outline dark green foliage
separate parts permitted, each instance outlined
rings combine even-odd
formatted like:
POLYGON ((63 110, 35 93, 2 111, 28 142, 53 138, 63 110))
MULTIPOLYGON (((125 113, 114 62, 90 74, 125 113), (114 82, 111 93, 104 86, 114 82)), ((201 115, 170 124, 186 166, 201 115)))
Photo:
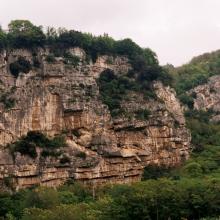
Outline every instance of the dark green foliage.
POLYGON ((192 177, 197 177, 201 176, 203 171, 202 172, 202 168, 200 164, 196 162, 192 162, 187 164, 186 164, 183 169, 183 171, 187 176, 192 177))
POLYGON ((53 151, 58 148, 65 147, 66 145, 64 136, 56 136, 52 139, 50 139, 43 134, 43 133, 35 131, 29 131, 26 136, 24 136, 19 140, 12 144, 10 146, 12 153, 19 152, 24 155, 28 155, 33 158, 37 157, 36 147, 40 147, 45 149, 42 153, 43 158, 44 157, 51 156, 59 156, 60 154, 59 152, 53 151))
POLYGON ((21 140, 21 141, 16 142, 12 145, 13 147, 13 152, 19 152, 23 155, 28 155, 33 158, 36 158, 37 157, 36 146, 34 143, 31 143, 25 140, 21 140))
POLYGON ((161 81, 165 86, 169 86, 173 87, 173 83, 174 81, 173 76, 165 69, 163 68, 162 67, 161 72, 160 71, 157 79, 157 80, 161 81))
POLYGON ((77 152, 75 156, 83 159, 86 159, 87 156, 85 152, 78 152, 78 154, 77 152))
POLYGON ((41 47, 44 45, 45 41, 45 36, 42 30, 42 27, 33 25, 30 21, 24 20, 13 20, 15 21, 11 21, 11 22, 8 27, 9 27, 8 40, 9 44, 11 47, 20 48, 26 48, 41 47))
POLYGON ((189 109, 193 109, 194 104, 194 100, 193 97, 190 96, 185 94, 181 94, 179 97, 179 99, 184 105, 188 106, 189 109))
POLYGON ((6 34, 2 29, 0 25, 0 51, 5 48, 6 48, 7 42, 7 35, 6 34))
POLYGON ((46 44, 54 46, 57 42, 58 36, 58 32, 55 28, 51 27, 47 27, 46 32, 46 44))
POLYGON ((4 216, 8 213, 9 209, 11 211, 13 208, 13 202, 11 197, 10 194, 2 193, 0 195, 0 204, 1 202, 0 211, 0 216, 4 216))
POLYGON ((112 70, 108 69, 106 69, 100 74, 100 78, 98 79, 98 83, 101 96, 103 103, 104 103, 108 106, 112 116, 117 116, 123 113, 123 111, 121 108, 121 102, 123 98, 127 95, 129 91, 140 91, 140 87, 134 79, 130 79, 126 76, 117 76, 112 70))
POLYGON ((116 52, 121 55, 125 55, 129 57, 129 58, 133 58, 142 53, 142 49, 135 43, 130 39, 125 39, 123 40, 117 41, 115 47, 116 52))
POLYGON ((0 102, 4 103, 4 105, 6 109, 10 109, 14 107, 15 105, 15 99, 8 96, 10 95, 7 93, 6 93, 4 94, 0 97, 0 102))
POLYGON ((66 164, 71 162, 69 157, 65 155, 60 159, 60 163, 62 164, 66 164))
POLYGON ((36 68, 40 68, 41 64, 40 60, 35 56, 33 58, 33 66, 36 68))
POLYGON ((202 146, 207 144, 212 145, 220 145, 220 125, 210 121, 210 118, 213 113, 212 111, 204 111, 190 110, 185 113, 185 115, 187 119, 187 125, 190 130, 191 130, 192 140, 192 144, 194 145, 195 149, 196 150, 200 149, 202 146))
POLYGON ((220 211, 219 207, 220 201, 220 184, 219 177, 214 177, 210 176, 202 179, 202 175, 215 171, 217 173, 217 168, 220 164, 216 153, 220 151, 217 147, 213 150, 208 147, 204 152, 202 157, 194 157, 195 162, 190 161, 181 169, 180 178, 177 180, 158 177, 172 175, 168 169, 160 169, 153 166, 147 167, 145 171, 147 180, 139 183, 124 185, 107 186, 100 188, 88 189, 87 187, 74 183, 69 183, 57 189, 39 187, 35 189, 22 191, 12 194, 0 194, 0 200, 1 204, 0 211, 0 216, 5 216, 10 213, 18 219, 29 220, 34 219, 41 220, 59 220, 61 215, 63 219, 77 219, 82 220, 86 219, 97 220, 109 220, 113 219, 118 220, 149 219, 198 219, 210 217, 218 218, 220 211), (215 158, 215 164, 211 161, 215 158), (206 157, 208 161, 204 160, 206 157))
POLYGON ((44 158, 48 157, 52 157, 57 158, 62 155, 62 152, 56 149, 44 149, 41 153, 41 157, 45 157, 44 158))
POLYGON ((92 190, 88 187, 82 184, 78 183, 73 180, 68 180, 66 184, 62 186, 58 189, 60 193, 64 193, 68 191, 69 192, 76 196, 78 202, 92 201, 92 190))
POLYGON ((108 69, 101 73, 100 77, 98 80, 99 88, 103 103, 107 105, 112 115, 112 116, 116 116, 120 111, 121 105, 120 107, 120 103, 122 99, 122 95, 126 94, 125 93, 125 87, 122 83, 121 85, 118 78, 112 70, 108 69))
POLYGON ((71 47, 81 47, 85 46, 85 39, 83 33, 82 33, 78 31, 71 30, 69 31, 65 31, 60 34, 58 38, 58 42, 62 44, 62 46, 66 48, 71 47))
POLYGON ((162 177, 168 177, 170 174, 170 170, 172 169, 164 166, 153 165, 149 165, 144 168, 144 172, 142 178, 142 180, 154 179, 158 179, 162 177))
POLYGON ((87 52, 91 57, 93 61, 94 63, 99 55, 114 55, 116 53, 115 50, 115 40, 110 37, 106 34, 102 35, 104 36, 94 37, 93 38, 89 47, 88 48, 87 52))
MULTIPOLYGON (((123 113, 121 107, 121 103, 124 98, 132 91, 139 92, 140 94, 144 94, 144 98, 149 99, 149 98, 156 99, 157 97, 152 86, 152 81, 158 78, 161 73, 161 68, 155 66, 156 69, 153 68, 150 70, 151 67, 147 68, 145 63, 142 68, 140 64, 137 64, 137 67, 128 73, 130 77, 120 74, 116 75, 112 70, 108 69, 104 70, 100 75, 98 82, 100 93, 103 103, 107 105, 113 117, 123 113)), ((147 111, 142 116, 147 118, 147 111)))
POLYGON ((54 55, 52 54, 48 54, 45 59, 48 63, 54 63, 56 60, 54 55))
POLYGON ((211 76, 220 74, 220 51, 215 51, 217 52, 207 53, 202 55, 194 58, 187 64, 182 66, 175 69, 167 66, 167 68, 171 75, 174 77, 175 81, 174 85, 176 90, 178 94, 182 94, 187 91, 199 85, 206 83, 209 77, 211 76))
POLYGON ((60 192, 59 193, 60 199, 62 204, 77 204, 78 202, 78 197, 73 193, 69 191, 62 191, 60 192))
MULTIPOLYGON (((4 199, 9 199, 10 197, 11 202, 8 204, 11 206, 7 207, 7 204, 5 204, 5 208, 4 206, 1 202, 1 204, 3 207, 4 208, 8 210, 7 212, 11 214, 12 216, 16 216, 18 218, 16 219, 21 219, 21 218, 23 214, 23 210, 27 207, 29 207, 26 201, 27 193, 28 195, 28 190, 20 190, 19 192, 15 193, 8 195, 10 194, 3 194, 5 195, 4 199)), ((7 213, 3 214, 6 215, 6 214, 7 213)))
POLYGON ((219 180, 213 179, 209 179, 202 181, 199 179, 186 179, 175 181, 164 178, 156 180, 150 180, 130 185, 123 185, 107 186, 100 189, 96 189, 96 198, 92 199, 91 192, 85 189, 78 184, 70 185, 66 185, 57 189, 42 188, 42 187, 31 190, 22 191, 13 195, 3 194, 0 197, 1 204, 0 211, 0 216, 5 216, 9 213, 18 218, 24 220, 57 220, 61 218, 67 220, 77 219, 82 220, 88 219, 95 220, 129 220, 138 219, 142 220, 149 219, 200 219, 204 217, 218 217, 220 211, 219 207, 220 197, 219 190, 220 184, 219 180))
POLYGON ((148 120, 151 113, 149 110, 145 109, 142 109, 138 110, 135 112, 136 116, 137 119, 142 120, 148 120))
POLYGON ((10 64, 10 66, 9 66, 11 74, 17 78, 20 72, 27 73, 31 70, 32 67, 30 62, 23 57, 19 57, 18 60, 10 64))
POLYGON ((57 136, 56 136, 52 139, 47 139, 49 140, 45 143, 45 147, 47 147, 53 149, 62 147, 66 147, 67 146, 65 141, 65 137, 63 135, 59 135, 57 136))
POLYGON ((77 136, 75 137, 80 137, 81 134, 80 134, 79 130, 75 129, 71 131, 73 135, 77 136))
POLYGON ((65 58, 64 63, 67 64, 75 66, 74 67, 78 66, 79 62, 80 62, 80 58, 76 56, 74 56, 70 53, 67 53, 67 51, 64 55, 64 60, 65 58))
POLYGON ((199 85, 204 84, 207 82, 209 75, 206 76, 202 75, 197 75, 199 76, 195 75, 195 76, 192 74, 194 76, 193 80, 190 76, 189 78, 188 76, 183 74, 178 80, 179 80, 177 85, 177 88, 176 89, 178 94, 188 91, 193 88, 199 85))
POLYGON ((159 80, 163 82, 166 85, 171 85, 173 80, 170 74, 164 69, 158 65, 158 60, 157 62, 156 55, 149 49, 145 49, 141 51, 141 53, 131 56, 130 61, 133 68, 133 71, 136 72, 137 81, 142 85, 146 84, 146 82, 150 83, 155 80, 159 80))
POLYGON ((33 207, 47 209, 51 208, 59 204, 59 197, 58 193, 55 189, 49 188, 40 187, 34 190, 30 191, 29 191, 25 199, 26 199, 26 203, 27 203, 29 207, 33 207))
POLYGON ((149 66, 146 62, 143 57, 142 57, 138 59, 140 60, 134 60, 133 63, 134 70, 138 72, 138 77, 137 77, 139 82, 147 81, 150 82, 154 80, 158 79, 159 75, 160 74, 162 70, 161 67, 157 66, 158 65, 153 66, 149 66), (142 62, 140 59, 143 59, 142 62))

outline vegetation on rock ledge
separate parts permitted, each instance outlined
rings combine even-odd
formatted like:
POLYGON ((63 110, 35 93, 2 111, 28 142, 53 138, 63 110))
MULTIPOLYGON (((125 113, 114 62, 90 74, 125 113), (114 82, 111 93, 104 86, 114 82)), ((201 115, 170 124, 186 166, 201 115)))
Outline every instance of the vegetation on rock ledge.
POLYGON ((24 155, 27 155, 33 158, 36 158, 37 156, 36 147, 42 148, 45 150, 42 152, 42 156, 46 156, 55 155, 53 151, 58 148, 65 147, 66 145, 64 136, 56 136, 52 139, 50 139, 43 134, 43 133, 35 131, 29 131, 26 136, 21 137, 20 139, 12 144, 10 144, 10 148, 12 153, 18 152, 24 155))
MULTIPOLYGON (((126 39, 117 41, 105 34, 102 36, 94 36, 90 34, 80 32, 73 30, 68 31, 68 30, 61 28, 57 30, 53 28, 48 28, 46 33, 43 32, 42 26, 36 26, 29 21, 25 20, 14 20, 8 25, 9 29, 7 34, 0 28, 0 49, 7 48, 22 48, 33 49, 37 47, 49 47, 53 55, 58 56, 64 56, 66 62, 75 65, 80 61, 75 57, 66 54, 66 49, 74 47, 79 47, 85 50, 87 57, 91 57, 94 63, 99 55, 124 56, 128 57, 134 71, 139 73, 138 78, 140 82, 145 81, 161 80, 166 84, 170 84, 171 78, 167 72, 158 65, 158 61, 155 53, 148 48, 144 49, 139 46, 130 39, 126 39)), ((15 70, 16 76, 19 71, 15 70)))

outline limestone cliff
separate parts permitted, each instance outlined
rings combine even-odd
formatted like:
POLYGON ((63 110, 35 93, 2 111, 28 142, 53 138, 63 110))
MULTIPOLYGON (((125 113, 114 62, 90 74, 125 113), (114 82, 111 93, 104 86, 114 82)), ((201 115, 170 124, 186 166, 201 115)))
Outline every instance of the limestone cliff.
POLYGON ((48 50, 39 49, 34 53, 27 50, 14 50, 0 53, 0 88, 1 92, 0 119, 0 178, 3 185, 6 179, 10 178, 17 189, 39 184, 50 186, 56 186, 71 178, 92 185, 107 183, 121 183, 132 182, 140 180, 144 167, 151 163, 169 166, 176 166, 188 157, 189 153, 190 134, 185 127, 185 122, 182 110, 173 90, 164 86, 159 82, 154 82, 154 88, 157 98, 145 100, 142 94, 130 91, 129 98, 124 99, 121 104, 129 116, 111 117, 109 110, 100 97, 97 81, 101 72, 108 68, 112 70, 118 75, 127 73, 131 67, 126 57, 116 57, 100 56, 95 63, 86 59, 86 55, 84 51, 78 48, 74 48, 68 51, 75 56, 79 56, 79 64, 75 66, 64 63, 62 57, 55 58, 54 62, 47 62, 48 50), (56 157, 51 156, 41 157, 41 148, 37 149, 38 156, 34 159, 19 153, 12 156, 7 145, 24 135, 29 131, 40 131, 51 137, 61 133, 65 133, 68 146, 63 148, 61 154, 56 157), (20 55, 34 65, 35 58, 39 62, 38 67, 33 68, 27 73, 20 73, 16 79, 10 72, 10 64, 17 60, 20 55), (144 120, 134 117, 134 111, 148 109, 151 113, 149 118, 144 120), (64 156, 69 159, 63 163, 59 162, 64 156), (14 105, 6 105, 13 101, 14 105))
POLYGON ((211 114, 211 120, 216 121, 216 122, 220 121, 220 76, 218 75, 216 75, 209 78, 207 83, 200 85, 189 91, 189 95, 192 95, 194 99, 194 109, 198 110, 209 111, 211 114))

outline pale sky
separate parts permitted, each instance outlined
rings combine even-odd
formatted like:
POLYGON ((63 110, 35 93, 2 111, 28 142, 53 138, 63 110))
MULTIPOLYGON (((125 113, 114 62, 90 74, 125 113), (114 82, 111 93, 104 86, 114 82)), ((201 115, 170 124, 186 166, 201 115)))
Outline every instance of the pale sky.
POLYGON ((143 47, 149 47, 157 53, 159 60, 161 64, 171 63, 175 65, 180 65, 187 62, 194 56, 215 50, 220 49, 220 0, 0 0, 0 23, 5 29, 10 21, 14 19, 27 19, 38 25, 60 27, 65 27, 68 29, 73 29, 85 32, 90 32, 97 35, 107 33, 116 39, 130 38, 143 47))

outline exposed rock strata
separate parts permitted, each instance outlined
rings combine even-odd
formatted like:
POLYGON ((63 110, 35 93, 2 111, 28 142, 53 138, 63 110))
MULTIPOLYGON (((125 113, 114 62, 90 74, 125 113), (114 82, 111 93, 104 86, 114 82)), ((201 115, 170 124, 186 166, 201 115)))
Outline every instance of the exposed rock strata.
POLYGON ((208 82, 205 84, 200 85, 191 90, 189 93, 190 94, 194 97, 194 109, 198 110, 211 111, 212 111, 212 120, 215 121, 220 121, 220 76, 218 75, 217 75, 209 78, 208 82))
POLYGON ((125 57, 112 58, 111 64, 108 63, 109 56, 100 56, 95 64, 85 62, 85 52, 76 47, 69 52, 80 57, 81 61, 78 67, 63 64, 62 58, 57 58, 57 62, 50 64, 44 61, 47 51, 39 50, 37 54, 38 58, 41 62, 40 68, 35 68, 26 74, 22 74, 16 79, 10 74, 9 67, 10 63, 16 60, 19 55, 33 62, 33 56, 30 51, 22 50, 16 50, 0 54, 0 90, 9 97, 16 100, 15 106, 7 110, 2 103, 0 109, 0 142, 2 146, 0 150, 0 178, 3 184, 6 178, 10 178, 17 189, 39 184, 50 186, 57 186, 70 178, 94 185, 106 183, 121 183, 132 182, 140 180, 144 167, 151 163, 169 166, 176 166, 188 157, 190 137, 189 133, 185 126, 185 122, 181 108, 173 90, 163 86, 160 82, 155 82, 154 86, 158 99, 146 101, 141 94, 130 92, 129 99, 122 102, 123 107, 131 117, 127 117, 112 119, 107 106, 102 103, 96 81, 102 71, 109 68, 120 74, 126 73, 131 68, 125 57), (69 159, 68 163, 60 164, 60 158, 48 157, 43 159, 40 155, 41 149, 38 149, 38 156, 35 160, 18 153, 14 159, 5 146, 31 130, 43 132, 48 135, 52 136, 63 132, 67 134, 68 147, 63 148, 62 156, 66 155, 69 159), (147 109, 151 111, 151 117, 147 120, 137 120, 133 115, 134 111, 139 109, 147 109))

